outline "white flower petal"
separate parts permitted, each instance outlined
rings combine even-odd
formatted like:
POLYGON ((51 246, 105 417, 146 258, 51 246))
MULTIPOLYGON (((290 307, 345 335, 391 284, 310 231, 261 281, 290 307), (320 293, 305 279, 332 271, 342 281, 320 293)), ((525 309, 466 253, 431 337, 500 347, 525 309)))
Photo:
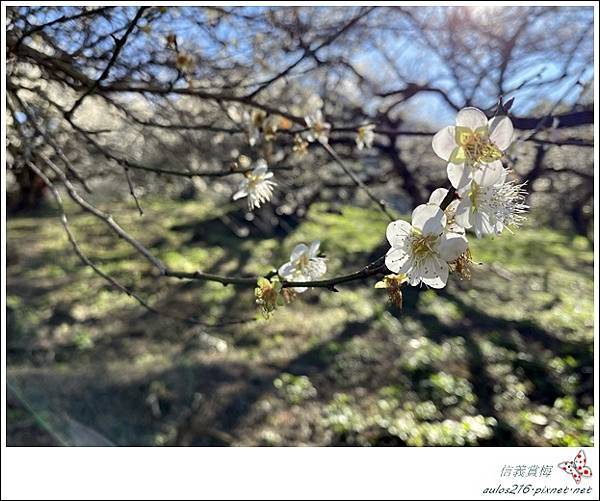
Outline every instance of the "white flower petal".
POLYGON ((454 219, 456 223, 462 227, 467 229, 471 227, 471 215, 472 203, 469 198, 463 198, 459 203, 456 209, 455 217, 454 219))
POLYGON ((504 169, 501 161, 497 160, 488 164, 483 164, 473 170, 473 180, 480 186, 485 187, 494 185, 502 181, 502 177, 504 174, 504 169))
POLYGON ((287 280, 288 280, 292 277, 296 270, 295 266, 292 262, 287 262, 280 267, 278 271, 278 275, 283 278, 287 280))
POLYGON ((477 238, 481 238, 483 234, 484 235, 494 233, 494 228, 490 221, 488 214, 484 212, 478 211, 473 215, 473 230, 475 231, 477 238))
POLYGON ((243 120, 243 116, 242 112, 239 107, 235 106, 236 105, 231 105, 226 110, 227 114, 231 120, 237 123, 241 123, 243 120))
POLYGON ((412 269, 407 272, 402 272, 407 274, 408 281, 409 285, 414 286, 416 286, 420 284, 421 280, 420 275, 412 270, 412 269))
POLYGON ((465 236, 457 233, 446 233, 442 238, 439 245, 438 250, 441 258, 447 262, 451 262, 455 260, 463 253, 467 250, 468 242, 465 236))
POLYGON ((248 132, 248 141, 249 145, 253 147, 254 146, 256 145, 260 137, 260 132, 256 129, 250 129, 248 132))
POLYGON ((447 174, 450 181, 452 185, 455 189, 459 190, 463 188, 468 185, 472 178, 471 175, 471 169, 464 164, 459 164, 449 163, 447 167, 447 174))
POLYGON ((296 245, 291 254, 290 261, 290 262, 294 262, 297 261, 304 255, 308 252, 308 248, 306 244, 302 243, 296 245))
POLYGON ((260 158, 258 159, 257 159, 253 173, 259 175, 263 175, 267 172, 268 168, 268 164, 267 163, 264 159, 260 158))
POLYGON ((444 213, 437 205, 431 204, 421 204, 414 209, 412 215, 412 226, 422 231, 423 234, 442 234, 446 221, 446 217, 444 213))
POLYGON ((455 126, 449 126, 442 129, 434 135, 432 142, 433 149, 437 156, 447 161, 451 157, 452 153, 457 146, 455 139, 455 126))
POLYGON ((437 205, 439 206, 442 202, 446 196, 448 192, 448 190, 444 188, 438 188, 431 193, 428 203, 437 205))
POLYGON ((233 200, 237 200, 245 197, 248 196, 248 191, 245 189, 247 188, 241 188, 240 190, 236 192, 233 196, 233 200))
POLYGON ((406 240, 410 235, 412 230, 411 224, 405 221, 401 220, 397 220, 390 223, 387 228, 386 232, 386 236, 388 241, 392 247, 403 247, 406 240))
POLYGON ((319 250, 320 245, 320 241, 318 240, 314 240, 310 245, 309 251, 308 254, 310 258, 312 258, 317 257, 319 250))
POLYGON ((385 259, 385 263, 387 268, 394 273, 406 273, 410 267, 411 263, 411 257, 409 253, 402 249, 398 248, 391 248, 387 253, 385 259))
POLYGON ((488 125, 488 120, 485 114, 480 110, 476 108, 472 107, 468 107, 460 110, 457 115, 456 120, 456 125, 459 126, 466 127, 474 131, 478 128, 483 127, 488 125))
MULTIPOLYGON (((294 267, 293 271, 289 274, 284 277, 286 281, 290 282, 290 283, 311 281, 311 278, 302 273, 300 270, 294 267)), ((300 287, 294 287, 293 290, 299 293, 305 292, 309 288, 302 286, 300 287)))
POLYGON ((323 258, 312 258, 306 268, 306 272, 308 276, 309 276, 311 280, 315 280, 319 278, 325 274, 327 270, 326 260, 323 258))
POLYGON ((508 116, 498 116, 493 118, 489 122, 490 140, 502 151, 506 150, 511 145, 514 130, 513 127, 512 122, 508 116))
POLYGON ((440 259, 435 258, 427 260, 421 265, 421 281, 425 284, 433 288, 439 289, 444 288, 448 280, 449 268, 446 262, 440 259))

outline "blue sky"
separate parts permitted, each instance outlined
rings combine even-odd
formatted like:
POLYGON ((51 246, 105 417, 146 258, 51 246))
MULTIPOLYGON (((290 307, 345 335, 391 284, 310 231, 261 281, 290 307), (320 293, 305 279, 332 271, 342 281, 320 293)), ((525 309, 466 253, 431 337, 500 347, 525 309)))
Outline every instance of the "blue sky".
MULTIPOLYGON (((385 69, 387 65, 373 45, 376 41, 384 45, 386 51, 402 62, 402 71, 409 81, 420 83, 431 82, 447 90, 450 97, 460 104, 461 100, 459 93, 453 88, 449 79, 445 77, 444 62, 418 38, 409 36, 391 37, 381 33, 373 33, 373 44, 366 43, 349 53, 344 53, 356 66, 379 79, 382 89, 402 88, 402 84, 394 75, 385 69)), ((201 55, 209 56, 221 49, 218 45, 208 39, 189 14, 189 7, 161 16, 152 23, 152 33, 146 36, 138 36, 124 49, 122 57, 142 61, 149 46, 160 47, 167 33, 176 32, 181 44, 196 50, 201 55)), ((575 88, 565 94, 579 75, 583 81, 593 78, 593 65, 585 61, 586 54, 575 54, 569 71, 570 77, 561 82, 535 89, 535 93, 523 90, 508 96, 516 96, 513 112, 521 115, 528 114, 542 100, 553 102, 564 95, 565 103, 571 103, 578 98, 579 89, 575 88)), ((237 20, 220 24, 215 33, 232 48, 233 39, 237 41, 237 49, 229 51, 233 57, 241 61, 248 61, 251 54, 251 41, 255 33, 268 26, 260 24, 249 26, 242 21, 237 20)), ((418 110, 421 117, 437 125, 451 122, 455 113, 440 96, 434 93, 421 93, 409 101, 408 110, 418 110)), ((516 85, 539 74, 540 80, 550 79, 562 73, 562 62, 542 54, 532 57, 525 68, 515 73, 508 81, 510 85, 516 85)), ((67 12, 77 12, 76 8, 63 8, 50 13, 45 17, 37 17, 34 22, 46 22, 67 12)), ((477 104, 483 107, 493 105, 498 96, 481 93, 476 98, 477 104)), ((120 9, 119 18, 123 25, 135 15, 136 6, 120 9)), ((577 14, 579 18, 593 20, 593 8, 580 8, 577 14)), ((76 33, 62 39, 63 46, 68 49, 78 42, 76 33)), ((113 43, 110 38, 93 48, 99 51, 110 51, 113 43)), ((98 33, 110 29, 110 23, 99 19, 97 26, 98 33)), ((253 13, 266 9, 263 7, 246 7, 239 12, 253 13)), ((433 17, 442 15, 443 8, 427 8, 433 17)), ((284 61, 291 62, 298 58, 300 51, 286 56, 284 61)), ((324 53, 339 51, 339 46, 334 45, 330 48, 325 49, 324 53)), ((564 16, 567 10, 557 9, 555 16, 564 16)), ((495 65, 494 54, 484 54, 483 58, 489 58, 495 65)), ((164 69, 154 71, 156 75, 165 78, 164 69)), ((271 76, 265 73, 256 75, 257 79, 271 76)), ((482 10, 481 15, 490 15, 491 11, 482 10)), ((209 20, 203 15, 200 19, 205 23, 209 20)), ((110 76, 118 76, 118 68, 110 76)), ((348 43, 341 46, 348 48, 348 43)), ((306 67, 301 65, 299 71, 306 67)))

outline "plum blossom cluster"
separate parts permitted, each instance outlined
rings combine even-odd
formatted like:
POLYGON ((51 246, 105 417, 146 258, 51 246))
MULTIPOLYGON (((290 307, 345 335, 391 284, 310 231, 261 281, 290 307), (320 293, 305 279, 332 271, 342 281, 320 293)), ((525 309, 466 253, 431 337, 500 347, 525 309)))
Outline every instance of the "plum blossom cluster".
MULTIPOLYGON (((232 105, 227 108, 227 116, 243 131, 250 147, 256 146, 263 137, 266 142, 273 141, 280 129, 291 129, 292 123, 287 119, 277 115, 268 115, 265 111, 255 108, 249 110, 237 105, 232 105)), ((305 106, 306 114, 304 118, 306 129, 294 134, 293 139, 292 151, 302 158, 306 154, 311 143, 328 144, 331 124, 326 122, 323 112, 323 101, 318 95, 311 95, 305 106)), ((258 209, 263 204, 271 200, 275 183, 272 179, 273 173, 268 170, 268 165, 264 159, 259 159, 254 170, 245 174, 246 179, 241 181, 237 191, 233 196, 233 200, 248 198, 248 210, 258 209)), ((359 150, 372 148, 375 135, 375 124, 368 124, 358 128, 355 140, 356 145, 359 150)))
POLYGON ((253 147, 257 145, 262 135, 267 142, 273 140, 280 129, 287 129, 291 127, 291 122, 287 119, 278 115, 268 115, 264 110, 253 108, 252 110, 248 110, 236 105, 232 105, 227 108, 227 114, 232 121, 241 128, 245 135, 249 145, 253 147))
POLYGON ((528 207, 525 203, 525 194, 524 185, 508 179, 510 171, 503 166, 501 158, 512 142, 513 134, 513 124, 508 116, 496 116, 488 120, 484 113, 475 108, 470 107, 462 110, 458 113, 455 126, 446 127, 435 135, 432 142, 433 149, 440 158, 448 161, 447 169, 448 177, 452 185, 457 191, 460 202, 454 207, 456 223, 466 229, 472 229, 478 238, 488 234, 499 234, 506 228, 519 226, 523 221, 528 207))
MULTIPOLYGON (((443 128, 433 137, 432 146, 435 153, 447 163, 446 172, 453 190, 443 188, 435 189, 427 202, 416 207, 412 212, 411 221, 395 220, 388 225, 386 235, 390 248, 383 259, 386 268, 392 273, 385 276, 374 287, 387 289, 391 301, 398 306, 402 306, 402 287, 424 285, 438 289, 446 286, 450 273, 455 273, 461 278, 469 278, 472 261, 467 236, 469 229, 479 238, 491 234, 498 235, 504 230, 519 226, 525 219, 526 206, 524 185, 509 179, 510 170, 504 167, 502 159, 513 139, 513 124, 508 116, 496 116, 489 120, 483 112, 469 106, 458 112, 455 125, 443 128)), ((320 241, 313 241, 310 245, 298 244, 293 250, 288 261, 266 278, 259 279, 255 292, 256 301, 267 319, 279 304, 288 303, 327 273, 327 260, 320 253, 320 241)), ((247 198, 249 211, 257 208, 271 199, 275 183, 265 160, 259 159, 252 170, 248 170, 233 199, 247 198)), ((305 119, 307 129, 294 135, 294 151, 304 151, 313 142, 328 143, 331 125, 325 121, 322 109, 322 101, 314 102, 305 119)), ((229 115, 244 126, 250 146, 256 144, 260 133, 274 135, 278 129, 276 123, 268 124, 269 117, 259 111, 234 114, 232 110, 229 115)), ((372 147, 375 135, 375 126, 370 124, 359 127, 355 141, 359 150, 372 147)))
POLYGON ((499 234, 506 228, 515 227, 522 223, 528 207, 525 203, 524 185, 508 179, 509 170, 504 167, 501 160, 512 141, 513 129, 511 120, 506 116, 496 116, 489 121, 483 111, 470 107, 461 110, 456 117, 456 125, 443 128, 433 137, 432 145, 435 153, 447 162, 447 175, 458 197, 446 202, 449 190, 439 189, 434 191, 428 202, 413 209, 411 224, 400 219, 389 224, 386 235, 391 247, 385 257, 385 264, 388 269, 411 285, 424 284, 433 288, 444 288, 451 270, 468 277, 470 260, 466 230, 471 229, 478 238, 488 234, 499 234))

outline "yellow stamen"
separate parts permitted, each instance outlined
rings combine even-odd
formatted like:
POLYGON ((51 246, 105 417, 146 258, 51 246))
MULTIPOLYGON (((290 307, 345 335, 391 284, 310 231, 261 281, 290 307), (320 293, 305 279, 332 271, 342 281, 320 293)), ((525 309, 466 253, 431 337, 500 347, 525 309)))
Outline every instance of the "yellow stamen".
POLYGON ((427 257, 435 253, 433 246, 438 239, 438 235, 423 235, 419 233, 414 233, 411 244, 412 246, 412 252, 414 259, 418 262, 423 260, 427 257))
POLYGON ((489 163, 502 158, 502 153, 495 144, 490 141, 487 128, 480 128, 473 131, 465 127, 456 127, 456 141, 459 146, 459 148, 455 155, 459 161, 461 156, 472 165, 476 165, 482 163, 489 163))

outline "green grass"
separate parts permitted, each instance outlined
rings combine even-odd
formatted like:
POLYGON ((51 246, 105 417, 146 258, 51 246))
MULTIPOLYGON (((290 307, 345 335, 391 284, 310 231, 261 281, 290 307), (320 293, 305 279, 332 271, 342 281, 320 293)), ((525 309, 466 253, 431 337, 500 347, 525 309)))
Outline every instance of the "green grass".
MULTIPOLYGON (((471 281, 452 278, 444 291, 406 288, 402 313, 389 303, 383 290, 373 288, 375 280, 341 286, 339 293, 312 290, 275 312, 273 318, 209 330, 150 314, 81 264, 69 245, 55 213, 8 219, 7 283, 8 327, 8 378, 26 405, 38 412, 69 417, 120 445, 297 445, 357 444, 362 445, 591 445, 593 441, 593 247, 586 239, 530 224, 512 234, 470 241, 475 262, 471 281)), ((344 205, 334 212, 324 204, 313 205, 305 221, 285 239, 240 239, 229 233, 198 236, 193 229, 224 212, 209 203, 145 200, 142 219, 132 209, 114 212, 115 218, 171 266, 187 271, 198 269, 230 274, 265 274, 285 261, 295 244, 320 239, 332 275, 359 269, 376 249, 385 249, 386 219, 376 210, 344 205)), ((212 322, 256 317, 253 291, 200 282, 187 283, 156 277, 149 265, 98 221, 68 205, 72 227, 86 253, 103 269, 163 310, 212 322)), ((8 443, 26 443, 22 413, 11 412, 8 425, 8 443)), ((77 443, 63 428, 60 439, 77 443)))

